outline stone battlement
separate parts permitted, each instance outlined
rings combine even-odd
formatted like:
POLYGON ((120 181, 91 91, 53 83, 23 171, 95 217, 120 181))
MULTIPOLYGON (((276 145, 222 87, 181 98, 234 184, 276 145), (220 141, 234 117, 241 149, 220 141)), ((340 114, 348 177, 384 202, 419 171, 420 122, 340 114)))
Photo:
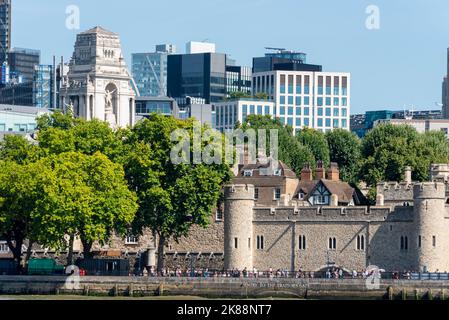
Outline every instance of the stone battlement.
MULTIPOLYGON (((258 207, 254 207, 254 221, 275 221, 279 222, 286 221, 299 221, 303 220, 314 221, 363 221, 367 220, 374 221, 386 221, 390 215, 394 215, 396 213, 389 207, 308 207, 284 207, 280 208, 258 207)), ((412 219, 413 207, 407 207, 402 209, 401 214, 402 217, 404 215, 403 211, 407 211, 407 215, 412 219)))
POLYGON ((413 190, 414 198, 417 199, 445 199, 446 197, 446 187, 444 183, 438 182, 427 182, 425 183, 421 183, 415 184, 413 190))
POLYGON ((225 186, 224 191, 225 195, 225 199, 230 200, 254 200, 255 194, 255 189, 254 185, 245 184, 241 184, 237 185, 231 185, 225 186))

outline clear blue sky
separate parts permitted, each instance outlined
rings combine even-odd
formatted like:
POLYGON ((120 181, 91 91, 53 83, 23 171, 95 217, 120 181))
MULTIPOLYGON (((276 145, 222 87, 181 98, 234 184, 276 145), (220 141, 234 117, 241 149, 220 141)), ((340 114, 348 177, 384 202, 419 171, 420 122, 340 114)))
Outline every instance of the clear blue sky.
POLYGON ((446 51, 449 46, 449 1, 444 0, 215 0, 13 0, 13 46, 40 49, 43 63, 50 63, 52 55, 63 55, 68 59, 72 54, 76 34, 98 24, 120 34, 125 56, 129 66, 131 52, 153 51, 155 43, 172 43, 178 46, 178 51, 184 52, 185 43, 191 40, 201 41, 206 39, 217 44, 218 51, 230 54, 239 64, 250 65, 252 56, 262 56, 266 46, 299 50, 308 53, 308 63, 322 64, 325 71, 352 72, 352 113, 385 108, 401 109, 405 105, 423 109, 437 109, 435 102, 441 102, 441 84, 446 68, 446 51), (80 9, 81 31, 69 30, 65 27, 66 5, 77 4, 80 9), (372 4, 380 7, 380 30, 369 30, 365 27, 366 7, 372 4))

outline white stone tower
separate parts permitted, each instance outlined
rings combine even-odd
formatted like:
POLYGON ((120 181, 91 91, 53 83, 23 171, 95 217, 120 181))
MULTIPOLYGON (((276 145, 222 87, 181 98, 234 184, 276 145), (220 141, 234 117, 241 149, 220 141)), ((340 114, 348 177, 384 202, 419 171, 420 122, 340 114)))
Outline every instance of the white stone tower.
POLYGON ((429 182, 427 183, 419 183, 414 186, 414 211, 415 235, 417 252, 416 267, 419 271, 427 270, 429 272, 442 272, 449 271, 449 256, 448 252, 449 244, 449 237, 446 236, 449 229, 449 217, 445 206, 446 198, 445 193, 446 189, 444 183, 437 182, 433 183, 429 182))
POLYGON ((96 118, 108 122, 113 127, 124 127, 135 123, 135 94, 131 85, 131 78, 125 63, 118 34, 106 30, 100 27, 96 27, 77 35, 74 52, 69 67, 69 72, 61 90, 61 103, 66 113, 70 108, 75 116, 89 120, 96 118))
POLYGON ((249 270, 253 268, 253 209, 255 202, 254 198, 255 194, 253 185, 232 185, 225 187, 224 233, 224 266, 227 271, 235 268, 241 270, 245 268, 249 270))

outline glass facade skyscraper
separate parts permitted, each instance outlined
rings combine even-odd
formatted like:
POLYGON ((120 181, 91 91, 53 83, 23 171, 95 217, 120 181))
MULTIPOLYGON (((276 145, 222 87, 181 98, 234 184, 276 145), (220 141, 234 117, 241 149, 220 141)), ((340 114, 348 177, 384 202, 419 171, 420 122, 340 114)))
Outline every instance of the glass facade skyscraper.
POLYGON ((23 82, 30 82, 34 81, 35 67, 40 64, 40 51, 31 49, 13 48, 9 53, 8 58, 11 71, 15 72, 19 74, 23 77, 23 82))
POLYGON ((226 76, 227 86, 226 90, 228 95, 233 92, 243 92, 247 94, 251 94, 252 86, 252 71, 250 67, 240 66, 229 66, 229 64, 226 68, 226 76))
POLYGON ((0 0, 0 67, 6 61, 8 61, 8 53, 10 49, 11 43, 11 0, 0 0))
POLYGON ((229 93, 237 91, 251 91, 251 68, 229 65, 233 63, 229 59, 226 54, 216 53, 201 53, 196 54, 172 55, 168 57, 168 95, 172 97, 186 97, 201 98, 205 99, 206 104, 216 103, 222 101, 227 97, 229 93))
POLYGON ((139 91, 140 96, 167 96, 167 59, 168 55, 174 53, 175 49, 174 45, 158 45, 156 48, 156 52, 150 53, 136 53, 132 54, 132 74, 137 87, 139 91))
POLYGON ((35 67, 34 93, 34 100, 35 106, 42 108, 46 108, 48 109, 53 108, 53 81, 53 67, 50 65, 40 65, 35 67))

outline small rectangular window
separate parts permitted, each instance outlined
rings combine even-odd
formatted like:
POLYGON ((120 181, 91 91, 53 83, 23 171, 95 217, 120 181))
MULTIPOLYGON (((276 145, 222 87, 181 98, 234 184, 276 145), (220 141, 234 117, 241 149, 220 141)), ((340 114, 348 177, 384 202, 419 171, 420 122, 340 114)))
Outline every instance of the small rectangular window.
POLYGON ((219 221, 223 221, 223 213, 221 209, 217 209, 216 212, 216 219, 214 220, 219 221))
POLYGON ((420 235, 418 238, 418 247, 421 248, 422 242, 422 238, 420 235))
POLYGON ((276 200, 280 200, 281 196, 281 189, 279 188, 275 188, 274 193, 274 199, 276 200))
POLYGON ((259 189, 257 188, 255 188, 255 197, 254 195, 255 199, 259 199, 259 189))
POLYGON ((251 238, 248 238, 248 248, 251 249, 251 238))
POLYGON ((128 235, 125 240, 125 244, 138 244, 138 238, 137 236, 129 235, 128 235))
POLYGON ((236 250, 238 247, 238 238, 234 238, 234 246, 236 250))
POLYGON ((433 236, 432 239, 432 243, 433 247, 436 247, 436 236, 433 236))

